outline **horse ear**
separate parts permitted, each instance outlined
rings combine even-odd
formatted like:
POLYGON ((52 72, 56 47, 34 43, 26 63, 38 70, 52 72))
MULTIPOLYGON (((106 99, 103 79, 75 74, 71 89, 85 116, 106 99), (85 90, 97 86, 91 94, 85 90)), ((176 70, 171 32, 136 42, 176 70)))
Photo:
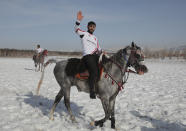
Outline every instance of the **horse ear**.
POLYGON ((132 40, 131 47, 133 47, 134 49, 135 45, 135 44, 132 40))

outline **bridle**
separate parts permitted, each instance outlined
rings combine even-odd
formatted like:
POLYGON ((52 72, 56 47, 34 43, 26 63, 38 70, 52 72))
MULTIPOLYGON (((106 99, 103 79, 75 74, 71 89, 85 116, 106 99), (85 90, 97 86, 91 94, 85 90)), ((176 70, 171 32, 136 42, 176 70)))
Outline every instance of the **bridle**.
MULTIPOLYGON (((128 69, 129 66, 131 66, 128 60, 130 59, 131 55, 132 55, 134 54, 130 54, 130 56, 127 60, 126 55, 125 53, 124 55, 124 59, 127 64, 126 65, 125 69, 123 69, 123 67, 118 63, 112 59, 110 57, 109 61, 111 61, 111 63, 115 64, 120 70, 122 78, 122 81, 119 81, 115 80, 113 76, 107 71, 106 70, 105 78, 109 78, 108 77, 112 80, 112 84, 116 83, 118 86, 118 91, 122 91, 120 90, 124 89, 124 85, 127 81, 129 77, 129 73, 136 73, 134 74, 138 73, 132 70, 128 69), (126 74, 127 71, 127 76, 126 74)), ((136 53, 135 51, 131 50, 131 53, 136 53)), ((124 53, 124 52, 125 51, 121 52, 124 53)))
POLYGON ((47 56, 48 55, 48 51, 46 50, 45 49, 42 53, 43 56, 47 56))

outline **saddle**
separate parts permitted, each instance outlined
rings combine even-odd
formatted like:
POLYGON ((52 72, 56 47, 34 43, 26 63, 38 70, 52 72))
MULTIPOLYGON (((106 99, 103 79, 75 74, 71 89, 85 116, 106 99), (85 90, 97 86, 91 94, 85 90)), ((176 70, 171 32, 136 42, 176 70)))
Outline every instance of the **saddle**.
MULTIPOLYGON (((71 58, 67 60, 69 61, 68 62, 66 66, 65 71, 67 75, 67 76, 71 76, 81 80, 87 80, 89 77, 89 73, 83 60, 81 59, 75 58, 71 58)), ((101 76, 103 71, 103 68, 100 63, 99 65, 97 61, 97 63, 99 68, 99 73, 98 80, 99 80, 101 76)))

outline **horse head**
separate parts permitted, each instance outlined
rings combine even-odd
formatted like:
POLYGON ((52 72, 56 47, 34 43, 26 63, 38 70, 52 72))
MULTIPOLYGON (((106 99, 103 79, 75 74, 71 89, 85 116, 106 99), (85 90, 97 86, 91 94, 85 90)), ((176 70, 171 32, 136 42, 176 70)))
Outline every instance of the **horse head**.
POLYGON ((43 56, 47 56, 48 54, 48 50, 45 49, 42 53, 43 56))
POLYGON ((144 59, 144 55, 142 49, 138 46, 132 42, 131 46, 129 46, 123 49, 124 51, 128 56, 127 66, 130 67, 130 66, 134 68, 138 75, 139 73, 140 75, 148 72, 148 68, 143 64, 144 59))

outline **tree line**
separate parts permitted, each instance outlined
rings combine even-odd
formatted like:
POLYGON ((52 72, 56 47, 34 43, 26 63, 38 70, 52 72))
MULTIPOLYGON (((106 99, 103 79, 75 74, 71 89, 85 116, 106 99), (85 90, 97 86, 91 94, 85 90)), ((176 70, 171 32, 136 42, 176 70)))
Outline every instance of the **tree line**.
MULTIPOLYGON (((3 48, 5 49, 0 49, 0 57, 32 57, 35 53, 35 51, 33 50, 23 50, 13 49, 3 48)), ((81 55, 81 52, 70 52, 54 51, 48 51, 48 55, 51 56, 57 56, 72 55, 77 55, 77 56, 81 55)))
MULTIPOLYGON (((181 58, 186 59, 186 48, 182 50, 163 49, 155 50, 148 48, 144 48, 144 50, 143 51, 146 58, 158 58, 156 59, 160 58, 163 59, 167 57, 170 59, 172 59, 174 57, 178 58, 177 59, 181 58)), ((33 50, 23 50, 13 49, 3 48, 5 49, 0 49, 0 57, 32 57, 35 53, 35 51, 33 50)), ((48 55, 51 56, 63 56, 67 55, 80 56, 82 55, 81 52, 76 52, 54 51, 48 51, 48 55)), ((111 51, 110 54, 112 54, 111 51)))
POLYGON ((174 57, 176 57, 178 59, 182 59, 180 58, 186 59, 186 48, 184 49, 179 50, 173 49, 164 49, 154 50, 149 48, 145 48, 144 51, 145 57, 148 58, 155 58, 160 59, 158 58, 165 59, 167 56, 167 58, 172 59, 174 57))

